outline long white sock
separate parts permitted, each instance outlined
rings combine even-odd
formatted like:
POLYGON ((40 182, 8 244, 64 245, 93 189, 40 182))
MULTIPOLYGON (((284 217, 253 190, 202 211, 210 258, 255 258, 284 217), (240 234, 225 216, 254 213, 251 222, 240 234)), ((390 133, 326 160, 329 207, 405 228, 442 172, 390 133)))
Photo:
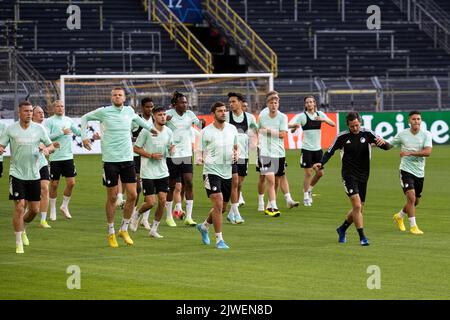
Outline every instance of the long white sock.
POLYGON ((168 218, 172 217, 172 207, 173 201, 167 201, 166 204, 166 218, 168 218))
POLYGON ((144 221, 148 221, 150 213, 150 209, 146 211, 143 213, 143 215, 142 220, 144 221))
POLYGON ((240 192, 239 199, 239 203, 241 203, 245 202, 243 197, 242 192, 240 192))
POLYGON ((114 223, 108 223, 108 234, 115 234, 114 225, 114 223))
POLYGON ((400 218, 402 218, 406 216, 406 214, 407 213, 403 212, 403 209, 401 210, 400 211, 398 214, 400 218))
POLYGON ((259 204, 264 204, 264 194, 259 194, 258 197, 259 204))
POLYGON ((15 232, 16 239, 16 243, 17 245, 22 244, 22 232, 15 232))
POLYGON ((47 212, 41 212, 41 220, 39 221, 43 222, 46 221, 47 212))
POLYGON ((153 220, 153 223, 151 228, 151 232, 157 232, 158 228, 158 227, 160 223, 159 221, 153 220))
POLYGON ((310 199, 309 198, 309 193, 308 192, 304 192, 304 200, 310 199))
POLYGON ((271 208, 275 209, 279 208, 277 206, 276 200, 274 200, 270 202, 271 208))
POLYGON ((206 219, 202 224, 201 228, 206 231, 207 231, 210 225, 207 221, 206 219))
POLYGON ((267 209, 272 208, 272 205, 270 200, 268 198, 267 206, 266 207, 267 209))
POLYGON ((50 210, 51 214, 55 214, 56 216, 56 202, 57 198, 49 198, 50 210))
POLYGON ((124 198, 123 200, 123 193, 118 193, 117 196, 117 201, 119 202, 123 202, 124 198))
POLYGON ((71 196, 63 196, 63 200, 62 207, 68 208, 68 205, 71 198, 71 196))
POLYGON ((193 200, 186 200, 186 218, 188 219, 192 219, 193 202, 193 200))
POLYGON ((123 218, 122 220, 121 231, 128 231, 128 227, 130 222, 130 219, 125 219, 123 218))
POLYGON ((409 218, 410 226, 411 227, 412 227, 416 226, 416 221, 415 217, 411 217, 409 218))
POLYGON ((289 203, 293 202, 293 200, 290 193, 289 192, 284 195, 284 196, 287 203, 289 203))
POLYGON ((177 202, 175 208, 176 211, 182 211, 182 206, 181 202, 177 202))
POLYGON ((216 239, 216 244, 222 240, 223 240, 222 233, 222 232, 218 233, 215 233, 216 239))
POLYGON ((309 186, 308 191, 308 192, 312 192, 314 187, 313 186, 309 186))
POLYGON ((230 212, 231 210, 235 215, 239 215, 240 214, 239 211, 239 203, 235 203, 231 204, 230 212))

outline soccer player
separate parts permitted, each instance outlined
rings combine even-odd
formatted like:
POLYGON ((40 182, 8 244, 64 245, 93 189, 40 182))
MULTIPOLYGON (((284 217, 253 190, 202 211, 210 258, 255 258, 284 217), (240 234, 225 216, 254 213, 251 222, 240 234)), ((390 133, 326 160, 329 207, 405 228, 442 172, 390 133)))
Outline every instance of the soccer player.
POLYGON ((301 167, 304 168, 304 206, 311 206, 313 202, 312 193, 313 188, 324 174, 323 170, 316 171, 313 178, 313 165, 321 161, 323 154, 321 147, 321 126, 323 122, 333 127, 335 126, 335 123, 322 112, 317 110, 317 104, 314 96, 309 95, 304 98, 304 105, 305 109, 303 113, 297 114, 290 122, 288 126, 293 133, 297 128, 301 127, 303 131, 303 141, 300 162, 301 167))
POLYGON ((207 195, 210 199, 212 204, 212 208, 209 212, 207 219, 201 224, 197 224, 197 229, 201 234, 203 244, 209 245, 210 241, 208 233, 209 226, 213 223, 216 239, 216 248, 221 249, 227 249, 230 247, 223 241, 222 230, 222 216, 231 197, 232 163, 238 160, 238 133, 236 127, 226 122, 226 116, 227 110, 225 105, 221 102, 215 102, 210 111, 214 116, 214 121, 202 130, 200 138, 199 149, 197 160, 198 164, 204 164, 203 171, 203 179, 207 195))
POLYGON ((260 114, 258 121, 259 134, 260 164, 260 173, 264 176, 269 200, 269 205, 265 212, 268 216, 278 217, 280 212, 276 203, 276 190, 280 182, 280 178, 285 175, 285 156, 284 139, 288 129, 287 116, 279 111, 279 97, 277 92, 271 92, 266 96, 266 101, 269 111, 260 114))
POLYGON ((132 228, 137 228, 138 215, 149 211, 156 204, 156 194, 158 198, 158 206, 156 210, 154 219, 149 233, 150 237, 159 238, 163 237, 158 232, 158 227, 165 208, 167 193, 169 190, 169 173, 166 160, 168 154, 174 150, 171 130, 165 126, 166 120, 166 112, 164 107, 153 107, 154 128, 158 132, 157 136, 153 136, 149 131, 145 130, 141 131, 134 146, 134 151, 141 156, 141 169, 142 187, 145 201, 140 208, 138 213, 133 217, 132 228))
POLYGON ((64 175, 66 182, 66 186, 64 190, 62 203, 60 209, 66 219, 72 219, 69 209, 69 204, 75 184, 76 169, 74 164, 74 160, 72 148, 73 135, 80 136, 81 134, 80 129, 74 124, 73 120, 65 115, 65 106, 61 100, 57 100, 52 104, 54 115, 48 118, 46 122, 46 126, 49 132, 50 139, 55 142, 59 142, 60 148, 50 155, 49 159, 50 161, 50 220, 56 220, 56 207, 57 195, 60 177, 64 175))
POLYGON ((250 129, 257 130, 257 125, 256 120, 253 115, 243 111, 243 104, 245 100, 241 93, 230 92, 228 95, 228 102, 231 110, 227 114, 226 121, 235 126, 238 131, 239 158, 237 163, 233 163, 232 168, 231 206, 227 218, 232 224, 238 224, 245 223, 239 211, 239 196, 241 192, 243 182, 248 172, 249 144, 249 139, 248 132, 250 129))
POLYGON ((16 253, 24 253, 23 246, 29 245, 29 241, 25 229, 25 223, 31 222, 39 211, 40 197, 39 153, 48 155, 54 148, 50 139, 44 127, 31 121, 32 119, 33 109, 30 102, 26 101, 19 104, 19 120, 7 128, 3 135, 0 138, 0 154, 3 154, 8 144, 11 144, 10 183, 10 192, 9 199, 14 201, 13 224, 16 237, 16 253), (29 211, 25 213, 26 200, 28 203, 29 211), (40 145, 41 142, 44 146, 40 145))
MULTIPOLYGON (((146 97, 141 100, 141 111, 143 111, 139 115, 144 121, 150 124, 153 124, 152 111, 154 104, 152 98, 146 97)), ((141 156, 135 152, 134 155, 134 160, 136 173, 137 187, 137 197, 135 205, 134 212, 138 211, 137 210, 137 206, 142 187, 141 177, 140 176, 141 160, 141 156)), ((148 221, 150 210, 146 210, 148 211, 144 212, 140 221, 136 226, 136 231, 139 224, 143 225, 146 230, 150 230, 151 229, 150 225, 148 221)), ((132 138, 133 142, 135 142, 143 128, 133 123, 132 134, 132 138)))
POLYGON ((425 157, 430 157, 432 150, 432 137, 430 132, 425 130, 421 130, 421 113, 418 111, 411 111, 409 114, 409 122, 410 128, 398 133, 391 142, 391 145, 401 147, 400 175, 401 185, 406 198, 406 203, 402 209, 394 215, 394 220, 402 232, 406 230, 403 220, 403 217, 407 215, 410 223, 410 233, 417 235, 423 234, 416 223, 416 211, 423 188, 425 168, 425 157))
POLYGON ((341 173, 344 186, 347 195, 351 203, 352 208, 348 213, 342 225, 336 229, 339 236, 339 243, 346 243, 346 231, 349 226, 354 223, 360 238, 360 244, 363 246, 369 246, 369 241, 364 233, 363 224, 363 212, 366 195, 367 185, 370 172, 371 144, 373 143, 384 150, 388 150, 393 147, 381 138, 377 136, 371 131, 361 127, 361 120, 358 112, 349 112, 346 116, 347 130, 340 133, 332 144, 319 163, 314 164, 315 169, 323 169, 327 162, 335 152, 336 150, 341 149, 343 153, 342 160, 342 168, 341 173))
MULTIPOLYGON (((46 158, 42 152, 39 155, 39 162, 40 184, 40 210, 41 216, 40 223, 40 227, 45 228, 51 228, 51 227, 46 220, 49 203, 49 193, 50 175, 48 166, 48 162, 46 158)), ((43 125, 45 119, 45 115, 43 109, 39 106, 34 106, 33 111, 32 122, 43 125)))
MULTIPOLYGON (((286 201, 286 206, 290 209, 298 206, 299 202, 293 200, 290 193, 288 180, 285 171, 285 167, 288 165, 284 158, 283 163, 283 168, 279 171, 280 176, 275 175, 275 191, 277 192, 279 187, 280 187, 286 201)), ((266 215, 269 212, 264 210, 264 189, 266 180, 265 175, 261 173, 261 153, 260 146, 257 147, 258 155, 256 167, 256 171, 260 173, 258 184, 258 211, 265 211, 266 215)), ((259 117, 266 116, 269 114, 269 109, 268 105, 269 101, 273 98, 278 100, 278 106, 280 101, 279 95, 277 91, 271 91, 266 94, 266 107, 260 112, 259 117)), ((284 149, 284 142, 282 138, 278 145, 284 149)), ((281 114, 285 119, 287 125, 288 120, 287 116, 281 112, 281 114)), ((267 209, 271 208, 271 202, 269 197, 267 209)), ((261 135, 258 135, 258 140, 261 141, 261 135)))
POLYGON ((170 175, 169 180, 170 190, 168 194, 166 208, 166 223, 172 227, 177 227, 172 215, 172 206, 173 194, 176 182, 183 182, 184 186, 186 201, 186 216, 184 221, 184 225, 195 226, 196 222, 192 220, 193 200, 193 180, 192 149, 192 137, 191 128, 193 123, 201 129, 204 125, 204 120, 199 120, 193 112, 187 109, 188 103, 186 96, 183 94, 175 91, 171 100, 172 108, 166 112, 167 118, 167 127, 173 131, 173 140, 175 147, 175 153, 167 158, 167 162, 170 175))
MULTIPOLYGON (((136 175, 133 158, 133 152, 131 136, 131 125, 133 121, 147 130, 152 130, 152 125, 147 123, 135 113, 132 107, 124 105, 126 98, 124 88, 114 88, 111 92, 112 106, 99 108, 82 116, 81 121, 81 133, 83 141, 83 145, 86 149, 91 150, 91 141, 86 137, 86 132, 88 121, 100 121, 103 131, 101 142, 102 157, 103 165, 103 183, 106 187, 107 193, 106 212, 108 227, 108 240, 109 246, 114 248, 118 247, 114 228, 115 206, 117 198, 118 186, 118 182, 119 176, 124 186, 128 196, 123 211, 123 217, 121 226, 118 236, 122 238, 127 245, 133 245, 133 241, 129 235, 128 231, 128 227, 137 196, 136 183, 136 175)), ((153 129, 152 133, 157 134, 153 129)))

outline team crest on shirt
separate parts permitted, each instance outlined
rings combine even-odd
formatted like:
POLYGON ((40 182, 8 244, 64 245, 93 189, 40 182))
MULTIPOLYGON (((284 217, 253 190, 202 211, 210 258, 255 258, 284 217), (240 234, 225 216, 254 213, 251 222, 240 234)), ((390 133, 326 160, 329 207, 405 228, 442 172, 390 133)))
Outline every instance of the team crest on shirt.
POLYGON ((361 137, 360 142, 363 143, 367 140, 363 137, 361 137))

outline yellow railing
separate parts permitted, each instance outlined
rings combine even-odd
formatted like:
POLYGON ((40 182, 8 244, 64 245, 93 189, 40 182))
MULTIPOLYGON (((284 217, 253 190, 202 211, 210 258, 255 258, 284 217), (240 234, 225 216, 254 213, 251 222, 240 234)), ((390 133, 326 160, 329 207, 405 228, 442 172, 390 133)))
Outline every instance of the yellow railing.
POLYGON ((275 53, 227 3, 225 0, 204 0, 204 8, 206 11, 220 27, 225 29, 232 38, 234 42, 244 49, 247 53, 263 67, 265 71, 273 73, 276 78, 278 70, 277 61, 277 56, 275 53))
MULTIPOLYGON (((187 53, 189 59, 194 61, 203 71, 203 72, 208 74, 213 72, 213 68, 212 55, 195 36, 178 18, 166 5, 162 0, 151 0, 151 16, 152 20, 159 22, 164 29, 168 32, 171 40, 175 40, 178 45, 187 53)), ((148 1, 143 0, 146 12, 148 12, 148 1)))

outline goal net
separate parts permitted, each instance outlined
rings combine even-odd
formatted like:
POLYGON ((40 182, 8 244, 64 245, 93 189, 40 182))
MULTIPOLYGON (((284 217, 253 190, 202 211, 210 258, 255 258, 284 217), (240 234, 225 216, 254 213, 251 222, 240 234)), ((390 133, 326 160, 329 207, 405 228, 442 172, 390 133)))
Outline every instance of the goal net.
POLYGON ((159 74, 147 75, 61 75, 60 80, 60 97, 65 103, 67 116, 78 117, 99 107, 111 104, 111 89, 115 87, 123 87, 127 93, 127 104, 138 109, 141 99, 145 97, 151 97, 156 105, 169 106, 172 95, 175 90, 179 91, 187 96, 190 109, 197 114, 208 114, 212 104, 218 101, 227 102, 227 92, 238 92, 244 95, 248 103, 248 112, 255 112, 265 105, 264 97, 267 92, 273 89, 273 75, 269 73, 249 73, 247 74, 191 74, 163 75, 159 74))

